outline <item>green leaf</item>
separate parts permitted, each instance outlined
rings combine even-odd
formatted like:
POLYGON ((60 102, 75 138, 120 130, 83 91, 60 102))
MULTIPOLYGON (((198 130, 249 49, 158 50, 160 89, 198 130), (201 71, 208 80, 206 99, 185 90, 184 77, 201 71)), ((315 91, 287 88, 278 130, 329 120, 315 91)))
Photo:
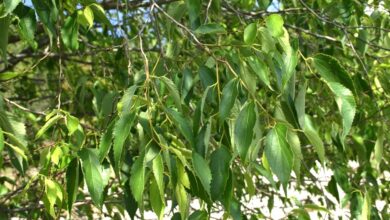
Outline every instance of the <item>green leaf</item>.
POLYGON ((282 36, 284 32, 283 28, 284 22, 282 16, 278 14, 272 14, 266 18, 266 24, 267 28, 270 32, 273 37, 280 37, 282 36))
POLYGON ((87 184, 87 187, 93 201, 95 205, 99 206, 100 208, 103 202, 103 193, 104 187, 103 180, 101 172, 103 170, 99 162, 98 157, 95 150, 88 148, 83 148, 79 153, 82 163, 82 169, 84 174, 84 178, 87 184))
POLYGON ((93 26, 94 16, 93 11, 90 6, 87 6, 83 11, 83 16, 85 19, 88 25, 88 28, 91 28, 93 26))
POLYGON ((181 113, 177 112, 174 110, 168 108, 164 108, 165 110, 168 114, 173 120, 178 127, 180 131, 190 144, 192 146, 196 145, 195 144, 195 141, 193 133, 189 122, 185 119, 181 113))
POLYGON ((39 18, 39 19, 43 24, 46 32, 48 33, 51 45, 53 43, 53 39, 56 35, 56 23, 59 16, 58 15, 58 11, 56 3, 57 2, 53 0, 49 1, 36 0, 32 0, 33 5, 36 12, 39 18))
POLYGON ((79 171, 80 171, 78 158, 74 158, 69 164, 67 169, 66 172, 66 185, 67 199, 68 197, 67 203, 68 207, 68 212, 71 213, 73 204, 76 200, 78 192, 78 188, 80 175, 79 171))
POLYGON ((355 94, 355 90, 353 82, 351 78, 345 69, 342 67, 337 59, 331 56, 323 54, 319 54, 315 56, 314 55, 313 62, 314 60, 314 65, 318 72, 321 76, 327 83, 334 82, 341 84, 355 94))
POLYGON ((255 125, 256 119, 255 106, 254 102, 249 102, 243 107, 236 120, 234 128, 234 135, 235 147, 242 160, 245 160, 246 156, 247 153, 253 138, 254 131, 253 130, 255 125))
POLYGON ((281 182, 285 185, 288 183, 292 169, 293 163, 293 155, 289 144, 286 139, 287 135, 287 128, 285 125, 277 123, 272 130, 270 130, 266 137, 265 150, 265 155, 272 171, 273 171, 281 182))
POLYGON ((372 205, 371 203, 371 199, 368 192, 366 192, 364 198, 363 205, 362 209, 361 220, 368 220, 372 219, 371 216, 371 209, 372 205))
POLYGON ((187 219, 189 206, 190 201, 188 197, 187 193, 183 185, 181 184, 177 184, 175 188, 175 193, 176 197, 179 207, 181 218, 182 220, 187 219))
POLYGON ((54 210, 54 205, 60 203, 58 202, 62 202, 62 197, 63 197, 61 188, 58 183, 54 181, 47 178, 45 178, 45 183, 44 181, 45 187, 45 200, 44 198, 45 207, 49 213, 53 218, 56 218, 55 209, 54 210))
POLYGON ((79 46, 78 39, 78 29, 79 27, 77 21, 77 13, 72 14, 74 15, 68 17, 65 21, 64 25, 61 30, 61 34, 64 45, 68 48, 72 50, 77 50, 79 46))
POLYGON ((181 113, 182 110, 181 103, 181 99, 179 93, 179 92, 175 84, 171 80, 164 76, 160 77, 159 79, 167 86, 170 93, 170 94, 174 100, 177 108, 181 113))
POLYGON ((89 7, 92 9, 94 16, 95 19, 96 17, 96 20, 102 23, 111 27, 112 26, 109 19, 106 17, 105 12, 102 6, 101 6, 98 4, 94 3, 88 6, 89 7))
POLYGON ((229 170, 231 158, 231 154, 230 153, 225 147, 221 146, 212 153, 210 159, 210 165, 212 177, 211 184, 211 196, 213 200, 217 200, 221 199, 223 194, 224 194, 228 178, 229 178, 229 170))
POLYGON ((133 105, 132 99, 138 87, 136 85, 132 85, 134 86, 129 87, 124 93, 119 103, 118 104, 118 111, 119 111, 123 114, 125 114, 131 111, 132 103, 133 105))
POLYGON ((252 71, 258 76, 262 83, 272 90, 273 90, 270 84, 270 82, 269 78, 270 72, 268 68, 264 62, 260 58, 256 57, 249 57, 247 60, 248 63, 252 71))
POLYGON ((58 165, 58 164, 60 160, 63 155, 64 152, 60 149, 62 148, 58 146, 54 148, 51 153, 51 162, 56 165, 58 165))
POLYGON ((8 72, 0 73, 0 81, 7 81, 20 76, 24 74, 17 72, 6 71, 8 72))
POLYGON ((214 23, 208 23, 210 24, 206 24, 202 25, 195 30, 195 33, 198 34, 222 34, 226 32, 224 27, 218 24, 214 23))
POLYGON ((133 124, 136 115, 133 111, 133 113, 126 114, 119 118, 116 122, 114 126, 113 132, 114 140, 113 148, 115 165, 115 170, 118 175, 121 167, 122 156, 124 149, 124 145, 127 138, 130 133, 131 128, 133 124))
POLYGON ((20 37, 28 43, 33 49, 37 49, 37 44, 34 39, 34 35, 36 30, 36 18, 35 11, 29 7, 26 6, 22 4, 19 4, 19 5, 13 13, 17 15, 19 19, 19 23, 18 24, 20 37))
POLYGON ((374 150, 373 154, 371 156, 371 160, 370 160, 372 167, 378 170, 379 172, 380 168, 380 164, 383 158, 383 149, 384 137, 384 133, 382 128, 377 128, 378 132, 377 139, 375 143, 374 150))
POLYGON ((342 139, 344 139, 351 129, 355 114, 356 114, 356 103, 353 95, 351 91, 342 85, 338 83, 333 82, 329 82, 328 85, 336 97, 336 101, 337 105, 342 117, 343 126, 342 139))
POLYGON ((2 166, 3 158, 2 153, 4 149, 4 136, 3 131, 0 126, 0 168, 2 168, 2 166))
POLYGON ((130 187, 133 194, 134 198, 138 203, 138 204, 142 204, 145 180, 145 169, 144 156, 142 155, 136 159, 131 169, 130 182, 130 187))
POLYGON ((201 11, 202 1, 200 0, 185 0, 186 5, 189 16, 191 27, 193 29, 197 28, 200 24, 200 20, 199 16, 201 11))
POLYGON ((211 172, 207 162, 204 158, 197 153, 193 151, 192 156, 193 163, 194 169, 196 174, 199 178, 203 187, 208 194, 209 195, 210 195, 211 179, 211 172))
POLYGON ((21 0, 4 0, 5 13, 8 14, 14 11, 15 8, 17 7, 21 0))
POLYGON ((164 210, 165 206, 164 202, 163 197, 159 196, 160 195, 160 191, 156 180, 152 178, 152 182, 151 182, 149 191, 150 195, 149 196, 151 205, 153 210, 157 215, 159 219, 163 219, 164 215, 164 210))
POLYGON ((307 86, 306 83, 305 84, 301 86, 297 95, 294 101, 296 111, 298 119, 299 124, 301 128, 304 128, 305 126, 305 99, 307 86))
MULTIPOLYGON (((0 31, 1 29, 0 36, 0 55, 6 65, 7 65, 7 52, 8 40, 8 36, 9 28, 11 20, 11 16, 7 15, 9 16, 1 17, 0 18, 0 31)), ((2 79, 0 78, 0 80, 4 80, 2 79)), ((0 76, 2 75, 1 73, 0 76)))
POLYGON ((204 211, 197 210, 195 211, 189 216, 188 220, 205 220, 209 219, 208 216, 207 212, 205 211, 204 211))
POLYGON ((304 133, 305 135, 313 146, 322 164, 324 164, 325 160, 325 151, 323 142, 318 134, 318 133, 313 127, 309 118, 306 118, 305 121, 307 122, 305 127, 304 128, 304 133))
POLYGON ((66 125, 68 130, 68 134, 71 135, 77 130, 80 123, 79 124, 79 119, 69 114, 67 114, 66 117, 66 125))
POLYGON ((58 123, 56 122, 64 117, 61 115, 55 115, 55 116, 49 119, 40 130, 36 133, 35 140, 39 139, 44 133, 56 123, 58 123))
POLYGON ((112 142, 113 134, 114 122, 112 122, 108 127, 104 133, 101 137, 99 144, 99 161, 102 162, 107 155, 110 149, 112 142))
POLYGON ((300 173, 301 163, 303 159, 303 157, 301 149, 301 144, 298 136, 297 133, 290 131, 288 131, 287 134, 287 140, 291 148, 291 150, 293 154, 293 169, 296 175, 298 180, 300 179, 300 173))
POLYGON ((159 154, 154 158, 152 166, 153 173, 156 181, 157 187, 158 185, 159 194, 162 200, 164 199, 164 180, 163 182, 164 174, 164 168, 162 156, 159 154))
POLYGON ((220 120, 221 122, 225 120, 228 116, 229 117, 232 107, 233 108, 236 98, 238 94, 238 83, 236 79, 232 79, 226 84, 222 91, 222 95, 221 102, 219 106, 219 114, 220 120))
POLYGON ((256 38, 257 34, 257 23, 252 23, 248 25, 247 25, 245 29, 244 30, 244 42, 247 44, 253 44, 256 38))

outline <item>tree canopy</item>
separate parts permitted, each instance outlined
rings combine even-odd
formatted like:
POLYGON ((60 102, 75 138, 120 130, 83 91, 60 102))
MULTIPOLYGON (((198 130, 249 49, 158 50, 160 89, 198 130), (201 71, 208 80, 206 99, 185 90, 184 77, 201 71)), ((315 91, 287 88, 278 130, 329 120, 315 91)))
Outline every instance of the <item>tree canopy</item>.
POLYGON ((287 219, 307 219, 314 218, 389 219, 390 185, 389 117, 390 113, 390 2, 378 0, 275 0, 97 0, 0 0, 0 218, 77 218, 81 217, 144 218, 145 212, 152 211, 158 219, 208 219, 218 212, 223 219, 268 219, 277 201, 289 210, 284 214, 287 219), (288 192, 292 189, 309 194, 301 202, 288 192), (260 198, 268 204, 246 205, 254 198, 260 198), (329 176, 314 175, 326 170, 329 176))

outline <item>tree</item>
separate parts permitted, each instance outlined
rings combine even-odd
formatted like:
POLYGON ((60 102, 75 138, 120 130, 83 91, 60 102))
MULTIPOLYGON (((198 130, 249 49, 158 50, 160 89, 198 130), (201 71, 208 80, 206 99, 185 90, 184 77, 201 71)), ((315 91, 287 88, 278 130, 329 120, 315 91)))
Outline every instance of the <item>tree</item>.
POLYGON ((151 210, 161 219, 169 217, 176 219, 207 219, 217 212, 224 213, 222 218, 243 219, 272 218, 269 214, 276 201, 282 201, 283 207, 291 207, 285 214, 290 219, 336 218, 335 210, 341 207, 351 210, 342 215, 357 219, 389 219, 390 181, 389 177, 390 157, 389 144, 390 86, 389 57, 390 46, 389 1, 319 0, 268 1, 174 0, 129 1, 59 0, 38 1, 3 0, 0 6, 0 97, 0 217, 43 218, 98 216, 144 218, 144 213, 151 210), (311 195, 299 202, 288 192, 290 188, 311 195), (250 198, 260 198, 268 203, 268 207, 247 205, 250 198), (331 175, 318 178, 321 170, 329 171, 331 175), (196 200, 200 202, 200 209, 190 206, 196 200))

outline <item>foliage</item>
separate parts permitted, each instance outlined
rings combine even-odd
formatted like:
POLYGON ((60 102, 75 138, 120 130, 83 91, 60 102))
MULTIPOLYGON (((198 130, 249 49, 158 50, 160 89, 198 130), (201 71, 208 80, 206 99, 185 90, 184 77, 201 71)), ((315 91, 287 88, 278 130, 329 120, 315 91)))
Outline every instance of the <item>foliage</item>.
POLYGON ((272 218, 269 214, 278 200, 290 209, 285 215, 292 219, 326 218, 337 218, 335 210, 340 208, 349 209, 343 216, 358 219, 389 219, 390 183, 389 119, 390 111, 390 26, 388 1, 318 0, 268 1, 174 0, 134 1, 56 0, 38 1, 2 0, 0 6, 0 215, 3 220, 10 217, 31 218, 50 218, 106 215, 115 218, 144 218, 146 211, 153 211, 160 220, 172 215, 174 219, 206 219, 222 209, 223 218, 240 219, 272 218), (288 193, 293 189, 311 195, 300 202, 288 193), (245 205, 254 197, 267 201, 269 207, 245 205), (331 175, 323 178, 312 174, 325 169, 331 171, 331 175), (200 208, 191 207, 194 201, 200 201, 200 208))

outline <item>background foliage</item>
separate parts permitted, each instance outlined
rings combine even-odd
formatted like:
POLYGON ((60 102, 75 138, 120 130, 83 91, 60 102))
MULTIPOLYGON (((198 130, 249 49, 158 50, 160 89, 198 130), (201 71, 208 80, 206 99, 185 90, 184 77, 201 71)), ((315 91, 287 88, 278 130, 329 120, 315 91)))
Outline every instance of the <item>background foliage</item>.
POLYGON ((0 6, 0 128, 0 217, 50 218, 104 215, 120 219, 126 215, 143 218, 145 212, 151 210, 161 219, 168 216, 178 219, 207 219, 215 212, 223 212, 223 218, 242 219, 268 218, 276 200, 293 209, 287 212, 285 218, 310 219, 309 212, 320 218, 334 218, 336 209, 343 207, 351 211, 340 214, 345 218, 366 219, 389 219, 389 158, 390 32, 389 1, 317 0, 270 1, 266 0, 167 0, 135 1, 52 0, 40 1, 2 0, 0 6), (306 200, 299 201, 286 192, 291 187, 311 193, 306 200), (253 197, 265 198, 269 207, 244 205, 253 197), (323 183, 312 173, 323 169, 331 170, 331 176, 323 183), (200 209, 190 206, 196 200, 200 202, 200 209))

